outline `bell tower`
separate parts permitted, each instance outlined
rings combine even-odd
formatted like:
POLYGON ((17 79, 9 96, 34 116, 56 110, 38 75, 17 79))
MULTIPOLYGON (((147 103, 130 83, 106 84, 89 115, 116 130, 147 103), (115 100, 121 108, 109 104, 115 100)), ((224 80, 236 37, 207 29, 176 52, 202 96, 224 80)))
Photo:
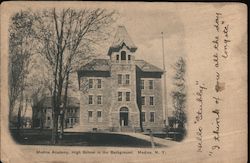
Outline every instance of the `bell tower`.
POLYGON ((114 40, 112 44, 109 49, 108 54, 112 63, 120 63, 124 64, 129 63, 133 63, 135 58, 134 54, 137 49, 137 47, 136 47, 128 34, 126 29, 125 26, 118 26, 117 32, 116 32, 114 40))
POLYGON ((135 53, 137 49, 124 26, 120 26, 119 25, 112 44, 109 49, 108 54, 110 58, 112 85, 112 101, 111 107, 110 109, 111 115, 110 126, 116 126, 116 128, 122 130, 122 129, 137 130, 139 127, 139 111, 136 100, 136 72, 135 57, 135 53))

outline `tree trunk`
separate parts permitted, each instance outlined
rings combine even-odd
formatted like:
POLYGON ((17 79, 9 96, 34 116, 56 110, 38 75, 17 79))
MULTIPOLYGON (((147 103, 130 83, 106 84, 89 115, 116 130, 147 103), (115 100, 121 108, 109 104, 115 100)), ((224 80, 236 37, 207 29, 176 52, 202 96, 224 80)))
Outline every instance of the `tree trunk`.
POLYGON ((70 73, 68 71, 66 75, 66 80, 65 91, 63 103, 64 103, 63 105, 63 109, 61 119, 60 123, 61 121, 61 127, 60 138, 62 139, 64 132, 64 127, 65 113, 67 109, 67 99, 68 95, 67 97, 68 90, 68 86, 69 82, 68 84, 69 78, 70 73))
POLYGON ((52 136, 52 144, 56 144, 57 142, 57 136, 58 122, 58 117, 55 113, 54 115, 53 121, 52 136))
POLYGON ((21 95, 20 100, 18 111, 17 122, 17 134, 20 135, 20 130, 22 123, 21 115, 23 104, 22 105, 23 99, 23 91, 21 91, 21 95))
POLYGON ((19 106, 18 110, 17 123, 17 134, 20 135, 21 119, 21 106, 19 106))
POLYGON ((64 113, 65 115, 64 111, 61 115, 60 122, 60 133, 59 138, 62 139, 63 138, 64 130, 64 118, 65 120, 64 115, 65 117, 64 113))
POLYGON ((56 128, 55 121, 57 122, 56 114, 57 106, 57 99, 56 95, 57 85, 57 79, 58 63, 58 58, 59 54, 57 54, 56 65, 54 75, 54 83, 53 98, 53 102, 52 117, 52 124, 53 122, 52 126, 51 141, 52 144, 56 144, 56 137, 57 129, 54 128, 56 128))
POLYGON ((142 121, 142 113, 141 108, 139 109, 140 119, 139 117, 140 121, 140 126, 141 132, 144 132, 142 121))

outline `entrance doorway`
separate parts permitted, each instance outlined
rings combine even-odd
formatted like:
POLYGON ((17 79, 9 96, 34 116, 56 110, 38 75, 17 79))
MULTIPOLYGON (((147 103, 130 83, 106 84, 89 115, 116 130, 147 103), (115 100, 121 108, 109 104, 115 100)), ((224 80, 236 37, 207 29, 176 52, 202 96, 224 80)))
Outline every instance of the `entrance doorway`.
POLYGON ((120 110, 120 126, 128 126, 128 112, 129 112, 127 107, 122 107, 120 110))

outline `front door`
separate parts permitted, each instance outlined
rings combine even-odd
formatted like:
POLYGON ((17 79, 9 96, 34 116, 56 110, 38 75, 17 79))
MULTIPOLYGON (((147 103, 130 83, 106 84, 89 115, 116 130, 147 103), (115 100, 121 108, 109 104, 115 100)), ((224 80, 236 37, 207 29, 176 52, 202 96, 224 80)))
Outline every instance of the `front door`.
POLYGON ((124 107, 120 109, 120 126, 128 126, 128 108, 124 107))
POLYGON ((122 113, 121 111, 120 116, 120 125, 123 126, 128 126, 128 113, 122 113))

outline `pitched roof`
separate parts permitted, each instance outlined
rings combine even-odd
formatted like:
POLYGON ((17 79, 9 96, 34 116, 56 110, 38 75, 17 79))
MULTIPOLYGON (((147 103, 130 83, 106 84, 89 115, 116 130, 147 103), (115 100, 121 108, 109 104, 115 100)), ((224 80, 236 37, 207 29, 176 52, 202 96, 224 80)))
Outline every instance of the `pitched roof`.
MULTIPOLYGON (((67 102, 67 107, 79 107, 80 105, 80 104, 79 100, 75 97, 68 97, 67 102)), ((46 107, 52 107, 52 102, 53 98, 50 96, 51 97, 47 97, 43 98, 40 102, 39 100, 39 104, 42 104, 39 106, 46 107)))
MULTIPOLYGON (((110 64, 109 59, 95 59, 93 60, 85 65, 84 65, 77 71, 93 71, 91 72, 98 71, 110 71, 110 64)), ((164 72, 163 70, 143 60, 135 60, 135 63, 137 67, 141 69, 141 71, 146 72, 164 72)))
POLYGON ((107 59, 93 59, 92 61, 82 66, 79 70, 82 71, 80 70, 85 71, 110 71, 110 67, 109 60, 107 59))
POLYGON ((120 48, 124 45, 126 45, 131 51, 135 51, 137 48, 132 40, 129 35, 125 27, 126 26, 118 26, 118 28, 114 38, 114 40, 111 46, 110 47, 108 54, 109 56, 113 50, 118 51, 116 50, 120 48))
POLYGON ((163 70, 147 62, 143 60, 135 60, 135 62, 136 66, 142 70, 142 71, 147 72, 165 72, 163 70))
POLYGON ((124 42, 128 47, 132 48, 132 47, 136 48, 136 47, 132 40, 128 34, 127 30, 126 30, 125 26, 118 26, 118 28, 116 34, 114 38, 114 40, 111 46, 112 47, 118 47, 122 45, 124 42))

